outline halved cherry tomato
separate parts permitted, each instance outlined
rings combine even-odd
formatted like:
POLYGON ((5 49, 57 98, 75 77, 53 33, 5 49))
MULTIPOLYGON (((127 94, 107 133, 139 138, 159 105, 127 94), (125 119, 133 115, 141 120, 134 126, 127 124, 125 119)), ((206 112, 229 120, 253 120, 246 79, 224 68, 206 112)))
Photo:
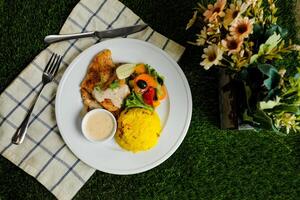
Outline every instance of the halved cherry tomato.
POLYGON ((155 95, 155 89, 153 87, 149 87, 149 89, 145 92, 144 92, 142 96, 143 96, 143 99, 146 104, 153 106, 153 103, 155 95))

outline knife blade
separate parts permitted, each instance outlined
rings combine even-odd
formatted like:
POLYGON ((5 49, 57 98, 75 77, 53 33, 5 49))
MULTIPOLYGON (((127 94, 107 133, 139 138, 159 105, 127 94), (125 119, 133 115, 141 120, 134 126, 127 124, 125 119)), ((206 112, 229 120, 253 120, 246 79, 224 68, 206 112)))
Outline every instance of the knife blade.
POLYGON ((82 38, 91 37, 98 37, 99 39, 108 38, 112 38, 116 37, 129 35, 143 30, 149 25, 142 24, 144 25, 137 25, 125 27, 114 29, 102 31, 95 31, 80 33, 71 34, 53 35, 49 35, 44 38, 44 41, 48 44, 49 44, 66 40, 82 38))

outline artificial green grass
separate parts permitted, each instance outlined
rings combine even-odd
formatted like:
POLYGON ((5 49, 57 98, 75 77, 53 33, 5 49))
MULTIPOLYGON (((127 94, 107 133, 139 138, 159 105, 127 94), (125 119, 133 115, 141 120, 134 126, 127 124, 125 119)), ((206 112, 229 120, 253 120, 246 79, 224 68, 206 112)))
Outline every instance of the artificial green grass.
MULTIPOLYGON (((195 6, 196 0, 185 1, 179 0, 121 0, 125 4, 140 16, 156 30, 188 47, 180 63, 190 83, 193 96, 193 115, 190 128, 184 141, 177 151, 168 160, 158 167, 150 171, 140 174, 128 176, 118 176, 97 172, 92 177, 76 196, 75 199, 250 199, 299 199, 300 193, 300 186, 299 161, 300 150, 299 146, 300 138, 296 136, 283 138, 268 132, 232 131, 219 130, 218 126, 219 120, 218 107, 217 80, 214 71, 204 71, 199 65, 201 54, 199 49, 186 44, 186 40, 190 38, 184 30, 185 24, 191 15, 191 9, 195 6)), ((1 30, 0 43, 1 52, 0 57, 0 92, 4 89, 31 60, 46 46, 43 42, 44 35, 57 33, 71 10, 76 4, 78 0, 34 0, 28 1, 0 0, 0 26, 1 30)), ((50 193, 34 179, 0 156, 0 199, 55 199, 50 193)), ((290 31, 290 37, 294 38, 296 34, 294 23, 295 18, 292 12, 294 1, 278 0, 280 7, 281 24, 285 25, 290 31)))

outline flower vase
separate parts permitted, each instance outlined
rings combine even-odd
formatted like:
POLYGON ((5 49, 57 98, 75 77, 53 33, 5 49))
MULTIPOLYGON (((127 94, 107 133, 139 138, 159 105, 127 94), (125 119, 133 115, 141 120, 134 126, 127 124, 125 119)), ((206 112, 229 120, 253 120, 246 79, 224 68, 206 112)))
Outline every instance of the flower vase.
POLYGON ((237 88, 235 84, 234 78, 234 73, 230 72, 229 72, 225 69, 220 69, 219 72, 219 83, 218 87, 219 93, 219 101, 220 121, 220 125, 221 129, 238 129, 238 124, 237 103, 237 88))

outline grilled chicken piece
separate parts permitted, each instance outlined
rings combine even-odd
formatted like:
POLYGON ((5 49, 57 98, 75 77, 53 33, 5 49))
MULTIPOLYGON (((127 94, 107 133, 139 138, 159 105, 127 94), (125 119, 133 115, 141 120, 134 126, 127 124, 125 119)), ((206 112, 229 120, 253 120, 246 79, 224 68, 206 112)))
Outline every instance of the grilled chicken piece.
POLYGON ((85 77, 81 84, 81 88, 80 90, 84 105, 88 106, 88 110, 101 107, 101 105, 92 97, 92 93, 97 83, 101 89, 106 89, 103 87, 107 87, 108 82, 113 82, 111 81, 111 77, 115 77, 115 65, 112 60, 111 55, 111 51, 109 50, 103 50, 103 51, 96 55, 89 66, 85 77))
MULTIPOLYGON (((81 84, 81 89, 80 89, 83 102, 88 108, 90 110, 96 108, 103 107, 117 116, 121 107, 113 104, 115 100, 107 98, 100 100, 102 101, 97 101, 94 95, 95 91, 94 89, 96 85, 100 87, 101 91, 106 91, 111 83, 118 78, 117 77, 115 71, 116 66, 113 62, 111 56, 111 50, 104 50, 95 56, 88 68, 87 73, 84 79, 81 84)), ((114 98, 114 94, 111 98, 114 98)))
POLYGON ((102 87, 105 85, 105 84, 110 78, 114 76, 115 72, 115 65, 112 60, 111 55, 111 51, 109 50, 103 50, 103 51, 96 55, 89 66, 88 69, 86 76, 81 84, 81 89, 83 89, 87 90, 87 92, 91 94, 92 93, 94 88, 97 83, 101 83, 99 85, 101 89, 107 89, 102 87))
POLYGON ((101 105, 106 109, 112 112, 114 112, 120 109, 114 105, 110 99, 103 99, 105 100, 101 102, 101 105))
POLYGON ((117 88, 113 89, 109 88, 105 90, 101 91, 94 89, 92 96, 106 109, 112 112, 115 111, 116 111, 121 108, 123 101, 130 93, 130 90, 127 84, 123 83, 125 84, 119 84, 121 85, 117 88))
POLYGON ((101 108, 102 106, 91 96, 92 95, 88 93, 86 89, 81 88, 81 94, 83 102, 84 105, 88 107, 87 110, 95 109, 97 108, 101 108))

